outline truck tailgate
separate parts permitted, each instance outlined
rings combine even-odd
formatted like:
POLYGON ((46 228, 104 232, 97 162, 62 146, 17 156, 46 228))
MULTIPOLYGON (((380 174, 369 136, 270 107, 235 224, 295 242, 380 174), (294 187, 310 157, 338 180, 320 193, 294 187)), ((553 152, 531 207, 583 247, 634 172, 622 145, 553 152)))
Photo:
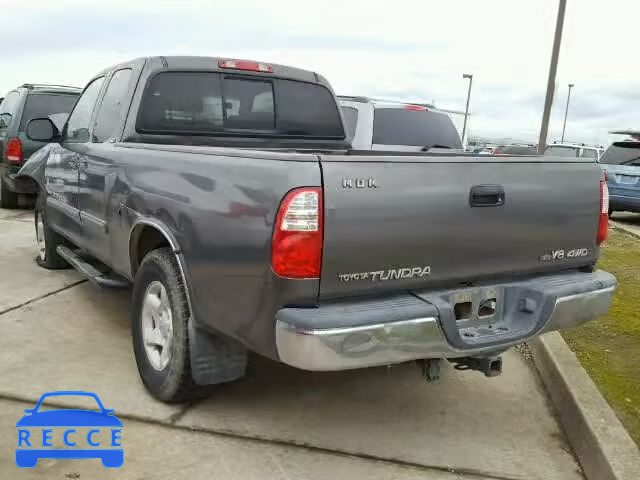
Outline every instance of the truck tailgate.
POLYGON ((599 182, 602 174, 596 163, 571 158, 435 156, 379 156, 321 155, 324 191, 325 221, 320 297, 324 298, 366 293, 461 284, 484 278, 552 271, 593 264, 598 256, 596 238, 600 206, 599 182))

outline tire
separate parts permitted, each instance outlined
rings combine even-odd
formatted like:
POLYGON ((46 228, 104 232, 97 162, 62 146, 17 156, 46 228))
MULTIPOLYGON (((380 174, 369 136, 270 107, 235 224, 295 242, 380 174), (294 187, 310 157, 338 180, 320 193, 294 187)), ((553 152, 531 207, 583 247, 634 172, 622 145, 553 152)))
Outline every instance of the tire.
POLYGON ((64 238, 50 227, 47 222, 44 206, 44 197, 40 196, 37 201, 34 213, 36 240, 38 247, 38 254, 36 258, 37 264, 42 268, 51 270, 62 269, 66 269, 71 267, 64 258, 57 253, 57 247, 60 245, 68 246, 70 244, 64 238))
POLYGON ((616 210, 614 210, 610 208, 608 211, 608 213, 609 219, 615 211, 616 210))
POLYGON ((186 293, 175 254, 170 248, 161 248, 152 251, 145 256, 135 277, 132 299, 131 322, 133 346, 136 362, 141 380, 150 393, 159 400, 169 403, 183 402, 201 394, 201 389, 193 381, 191 373, 188 328, 188 322, 190 315, 186 293))
POLYGON ((0 207, 7 209, 18 209, 18 199, 19 195, 15 192, 11 191, 8 186, 5 182, 3 178, 0 178, 0 207))

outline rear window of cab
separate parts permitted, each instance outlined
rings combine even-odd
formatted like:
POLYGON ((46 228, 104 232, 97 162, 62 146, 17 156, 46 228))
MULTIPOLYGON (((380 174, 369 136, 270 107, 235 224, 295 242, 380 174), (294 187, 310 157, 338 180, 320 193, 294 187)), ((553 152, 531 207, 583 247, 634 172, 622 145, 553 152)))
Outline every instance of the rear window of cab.
POLYGON ((136 130, 141 133, 180 135, 243 135, 299 137, 343 139, 344 135, 343 125, 334 97, 327 88, 316 84, 263 76, 250 76, 222 74, 214 72, 161 72, 152 77, 145 90, 137 120, 136 130))

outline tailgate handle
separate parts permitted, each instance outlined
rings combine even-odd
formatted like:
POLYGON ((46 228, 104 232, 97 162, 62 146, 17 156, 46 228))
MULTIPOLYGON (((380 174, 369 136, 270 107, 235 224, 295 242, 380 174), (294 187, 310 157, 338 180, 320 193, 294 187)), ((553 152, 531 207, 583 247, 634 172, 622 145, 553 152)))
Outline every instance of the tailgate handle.
POLYGON ((500 206, 504 205, 505 199, 505 193, 503 187, 499 185, 477 185, 472 187, 470 191, 469 201, 471 207, 487 207, 500 206))

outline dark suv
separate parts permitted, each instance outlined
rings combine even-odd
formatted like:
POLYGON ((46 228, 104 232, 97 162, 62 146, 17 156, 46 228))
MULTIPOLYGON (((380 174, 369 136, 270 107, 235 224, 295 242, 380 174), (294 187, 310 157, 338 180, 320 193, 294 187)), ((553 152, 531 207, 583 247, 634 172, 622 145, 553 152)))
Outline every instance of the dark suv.
POLYGON ((80 88, 54 85, 25 84, 7 93, 0 105, 0 208, 16 208, 18 204, 18 196, 21 192, 11 179, 10 175, 17 172, 24 161, 46 143, 29 140, 25 133, 27 123, 34 118, 48 117, 61 128, 81 92, 80 88))

